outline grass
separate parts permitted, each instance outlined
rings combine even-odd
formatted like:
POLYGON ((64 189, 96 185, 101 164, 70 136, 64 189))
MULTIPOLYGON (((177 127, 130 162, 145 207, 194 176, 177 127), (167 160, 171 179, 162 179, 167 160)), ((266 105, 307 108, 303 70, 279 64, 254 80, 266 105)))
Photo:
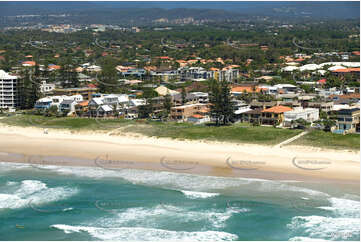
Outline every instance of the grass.
MULTIPOLYGON (((36 115, 30 115, 14 115, 0 119, 0 122, 15 126, 49 128, 58 128, 74 130, 104 130, 108 131, 123 127, 123 132, 139 133, 147 136, 160 137, 167 137, 177 139, 199 140, 220 141, 273 145, 277 144, 302 132, 301 130, 280 129, 271 127, 258 126, 254 127, 245 123, 241 123, 228 126, 223 126, 219 127, 202 125, 195 125, 188 123, 162 122, 139 120, 139 121, 119 119, 97 119, 62 117, 64 118, 47 117, 36 115)), ((318 147, 336 149, 346 149, 359 150, 360 146, 359 134, 339 135, 321 131, 313 131, 289 144, 292 145, 301 145, 318 147)))
POLYGON ((273 145, 300 133, 302 131, 294 130, 278 129, 271 127, 253 127, 246 124, 236 124, 228 126, 223 126, 219 127, 202 125, 196 125, 185 123, 178 124, 176 123, 152 123, 151 128, 148 126, 134 126, 125 128, 124 131, 129 131, 143 134, 148 136, 163 137, 168 137, 180 139, 199 140, 222 141, 245 143, 249 143, 273 145))
POLYGON ((11 125, 27 127, 56 128, 60 128, 74 130, 112 130, 118 128, 124 127, 123 132, 139 133, 147 136, 162 137, 167 137, 180 139, 199 140, 222 141, 274 145, 299 133, 302 131, 296 130, 278 129, 271 127, 254 127, 247 124, 236 124, 228 126, 223 126, 219 127, 202 125, 195 125, 187 123, 162 122, 150 121, 136 121, 120 119, 103 119, 75 118, 66 117, 62 118, 47 117, 36 115, 13 115, 13 116, 2 118, 0 122, 11 125))
POLYGON ((338 149, 343 149, 360 150, 360 134, 349 134, 345 135, 335 134, 328 132, 321 131, 315 130, 290 143, 289 145, 301 145, 319 147, 323 148, 338 149))
POLYGON ((26 127, 54 128, 58 128, 74 130, 110 130, 124 126, 135 122, 131 121, 122 119, 97 119, 81 118, 63 117, 59 118, 53 117, 46 117, 39 115, 14 115, 0 119, 0 122, 11 125, 26 127))

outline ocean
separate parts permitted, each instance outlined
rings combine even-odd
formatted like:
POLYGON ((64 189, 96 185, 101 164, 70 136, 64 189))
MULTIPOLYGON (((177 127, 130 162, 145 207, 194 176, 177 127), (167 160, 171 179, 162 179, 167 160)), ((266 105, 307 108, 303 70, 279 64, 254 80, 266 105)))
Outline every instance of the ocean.
POLYGON ((308 183, 289 180, 282 181, 242 178, 215 177, 171 172, 126 169, 116 170, 107 170, 100 168, 46 166, 0 162, 0 240, 145 240, 160 241, 164 240, 211 241, 256 240, 288 240, 293 241, 308 240, 333 240, 360 241, 360 201, 359 192, 352 189, 346 189, 340 186, 324 186, 326 184, 308 183))

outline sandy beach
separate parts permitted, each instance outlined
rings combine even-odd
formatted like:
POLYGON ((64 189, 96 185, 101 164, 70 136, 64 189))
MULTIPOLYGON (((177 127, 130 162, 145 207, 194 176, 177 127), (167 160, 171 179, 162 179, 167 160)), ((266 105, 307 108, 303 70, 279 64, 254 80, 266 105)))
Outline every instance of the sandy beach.
POLYGON ((163 170, 221 176, 251 177, 256 178, 286 180, 311 180, 328 181, 332 180, 347 184, 359 184, 360 176, 360 161, 359 152, 343 150, 329 150, 312 147, 300 146, 288 146, 277 148, 270 146, 219 142, 174 140, 165 138, 146 137, 136 134, 125 134, 120 131, 110 132, 98 132, 87 131, 77 132, 66 130, 49 129, 46 135, 43 129, 34 127, 30 128, 17 127, 0 124, 0 161, 41 164, 48 165, 81 166, 97 166, 102 168, 115 170, 125 168, 163 170))

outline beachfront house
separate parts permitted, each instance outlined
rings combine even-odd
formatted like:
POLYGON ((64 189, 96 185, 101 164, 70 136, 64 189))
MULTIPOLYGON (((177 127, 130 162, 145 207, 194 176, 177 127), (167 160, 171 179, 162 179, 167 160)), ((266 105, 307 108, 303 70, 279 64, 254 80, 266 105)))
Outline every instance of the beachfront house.
POLYGON ((234 109, 234 117, 236 122, 238 122, 242 121, 242 114, 252 110, 248 104, 247 104, 243 101, 238 100, 234 99, 232 102, 234 109))
POLYGON ((299 107, 293 109, 295 110, 284 112, 284 117, 283 126, 286 127, 292 127, 295 121, 301 119, 302 119, 310 123, 312 123, 317 120, 319 119, 319 109, 313 108, 306 108, 299 107))
POLYGON ((77 103, 78 102, 73 99, 67 99, 69 100, 64 100, 60 103, 60 107, 59 108, 60 112, 65 113, 67 113, 68 116, 74 114, 75 112, 75 106, 77 103))
POLYGON ((82 102, 84 98, 80 95, 74 95, 72 96, 48 96, 40 99, 35 103, 34 108, 38 110, 43 110, 48 109, 52 106, 56 106, 58 109, 58 111, 61 111, 61 104, 66 100, 75 102, 74 103, 74 108, 71 102, 64 102, 63 111, 70 111, 75 112, 75 106, 78 102, 82 102))
POLYGON ((360 131, 360 109, 358 108, 354 108, 350 109, 342 109, 338 111, 337 112, 337 130, 333 131, 336 133, 343 133, 341 134, 350 133, 359 133, 360 131))
POLYGON ((115 106, 107 105, 102 105, 98 107, 96 111, 96 117, 105 117, 114 116, 114 115, 116 111, 115 106))
POLYGON ((210 122, 210 117, 207 115, 195 114, 187 118, 187 122, 190 122, 196 124, 200 124, 210 122))
POLYGON ((196 114, 202 115, 204 116, 208 115, 209 111, 208 105, 206 104, 196 103, 198 104, 190 104, 174 107, 171 108, 171 112, 170 115, 171 119, 181 122, 189 121, 188 120, 188 118, 196 114))
POLYGON ((281 106, 275 106, 261 111, 262 115, 261 116, 261 124, 268 125, 279 125, 283 123, 284 119, 284 113, 288 111, 292 111, 293 109, 289 107, 279 105, 281 106))
POLYGON ((93 98, 89 101, 88 105, 89 115, 91 117, 96 117, 97 115, 97 111, 98 107, 99 107, 104 104, 103 101, 104 100, 100 97, 95 97, 97 98, 93 98))
POLYGON ((238 116, 240 116, 239 118, 241 122, 245 122, 253 124, 260 124, 261 122, 262 110, 264 109, 260 108, 255 109, 251 110, 242 113, 238 116))
POLYGON ((77 116, 81 117, 85 115, 85 117, 88 113, 88 107, 89 101, 82 101, 84 102, 80 102, 75 105, 75 112, 77 116))
POLYGON ((98 97, 93 97, 91 101, 90 100, 88 106, 89 112, 89 116, 94 117, 96 117, 100 115, 103 116, 111 116, 111 112, 109 111, 109 107, 111 107, 112 113, 112 115, 116 115, 116 116, 120 114, 122 115, 128 107, 129 105, 129 96, 125 94, 97 94, 99 95, 93 95, 98 97), (106 105, 103 107, 101 106, 106 105))

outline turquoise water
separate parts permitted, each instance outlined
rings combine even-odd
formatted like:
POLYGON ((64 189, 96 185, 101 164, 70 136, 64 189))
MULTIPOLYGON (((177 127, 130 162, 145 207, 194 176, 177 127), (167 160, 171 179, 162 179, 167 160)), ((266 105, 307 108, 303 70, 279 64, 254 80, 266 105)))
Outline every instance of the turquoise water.
POLYGON ((34 166, 15 164, 0 163, 0 240, 188 240, 209 241, 226 240, 308 240, 313 239, 336 240, 360 240, 359 194, 337 188, 327 188, 323 185, 309 184, 293 181, 272 181, 256 179, 225 178, 140 170, 126 170, 112 171, 99 168, 81 168, 46 166, 34 166))

